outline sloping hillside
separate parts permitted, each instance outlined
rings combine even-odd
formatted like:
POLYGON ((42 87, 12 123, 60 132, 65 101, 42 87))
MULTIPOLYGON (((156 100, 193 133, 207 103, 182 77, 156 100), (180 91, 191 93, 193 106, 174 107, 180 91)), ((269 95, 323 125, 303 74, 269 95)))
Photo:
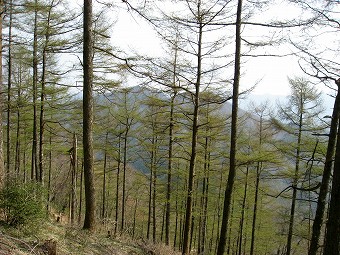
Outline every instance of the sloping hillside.
POLYGON ((112 254, 117 255, 133 255, 156 254, 177 254, 166 247, 160 247, 140 241, 135 241, 130 239, 126 239, 122 237, 114 238, 108 235, 102 230, 98 230, 97 233, 91 234, 79 228, 73 228, 57 223, 47 222, 49 223, 42 223, 43 227, 39 231, 28 234, 16 229, 1 227, 0 238, 0 255, 29 255, 36 254, 40 255, 44 254, 53 255, 57 254, 64 255, 79 255, 83 254, 90 255, 97 255, 101 254, 106 255, 112 254))

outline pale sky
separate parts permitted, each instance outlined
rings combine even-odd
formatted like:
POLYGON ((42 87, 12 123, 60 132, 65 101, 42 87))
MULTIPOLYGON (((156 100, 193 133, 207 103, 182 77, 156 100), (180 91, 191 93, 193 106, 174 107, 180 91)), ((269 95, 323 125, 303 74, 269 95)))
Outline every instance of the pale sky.
MULTIPOLYGON (((301 76, 303 73, 300 68, 296 57, 291 56, 282 58, 274 57, 263 57, 251 58, 244 63, 241 70, 243 74, 241 81, 241 87, 245 88, 253 86, 255 82, 259 81, 253 93, 257 94, 286 95, 289 94, 288 77, 301 76)), ((127 52, 131 52, 135 51, 141 54, 155 57, 163 54, 163 52, 160 46, 161 42, 147 22, 139 18, 137 14, 131 14, 125 8, 125 3, 122 2, 112 1, 122 8, 116 8, 112 16, 118 21, 112 30, 112 36, 111 40, 114 46, 121 48, 127 52)), ((278 8, 272 8, 269 13, 273 17, 280 19, 285 18, 300 17, 305 14, 302 12, 298 12, 292 8, 292 5, 287 4, 283 4, 283 0, 278 2, 282 4, 278 8)), ((82 6, 82 1, 77 0, 78 4, 82 6)), ((257 15, 264 17, 269 18, 261 13, 257 15)), ((286 47, 285 54, 291 50, 286 47)), ((261 18, 255 17, 256 21, 261 18)), ((255 35, 258 31, 254 31, 255 35)))
MULTIPOLYGON (((248 60, 242 67, 242 71, 244 75, 241 79, 241 84, 247 87, 251 87, 256 81, 260 81, 253 93, 258 94, 262 94, 285 95, 289 94, 288 80, 286 76, 297 76, 302 74, 295 57, 286 57, 282 58, 274 57, 262 57, 248 60)), ((132 16, 128 13, 124 12, 124 10, 120 10, 117 23, 113 29, 112 43, 128 51, 131 49, 136 51, 141 54, 147 54, 155 57, 162 54, 162 48, 159 46, 160 42, 155 33, 146 22, 135 16, 137 15, 132 16)))

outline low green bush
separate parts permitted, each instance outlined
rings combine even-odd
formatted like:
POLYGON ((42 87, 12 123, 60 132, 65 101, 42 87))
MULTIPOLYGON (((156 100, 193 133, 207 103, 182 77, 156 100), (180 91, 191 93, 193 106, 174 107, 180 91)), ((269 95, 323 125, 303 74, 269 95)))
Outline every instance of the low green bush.
POLYGON ((43 202, 45 197, 43 190, 40 184, 34 183, 30 183, 20 184, 12 182, 14 183, 8 183, 0 193, 0 207, 4 214, 6 223, 11 226, 15 227, 29 225, 34 225, 40 220, 45 217, 46 213, 43 202))

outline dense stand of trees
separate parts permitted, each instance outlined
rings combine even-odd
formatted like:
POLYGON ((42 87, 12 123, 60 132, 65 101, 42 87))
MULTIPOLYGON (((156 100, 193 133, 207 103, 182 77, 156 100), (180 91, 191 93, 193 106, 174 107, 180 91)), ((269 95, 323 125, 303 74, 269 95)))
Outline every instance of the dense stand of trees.
POLYGON ((49 215, 62 214, 64 223, 78 224, 91 231, 100 223, 115 237, 125 234, 157 243, 162 242, 185 254, 307 254, 339 254, 340 244, 338 199, 340 195, 339 158, 340 149, 339 128, 339 67, 336 44, 325 47, 318 45, 324 34, 338 32, 339 3, 318 1, 313 6, 307 1, 289 1, 297 10, 304 13, 299 20, 259 18, 260 10, 276 5, 274 0, 267 3, 241 1, 181 1, 123 2, 108 1, 97 3, 87 0, 71 7, 63 0, 0 1, 1 60, 0 77, 1 103, 0 136, 0 187, 14 181, 18 185, 30 182, 41 184, 47 191, 46 206, 49 215), (305 76, 287 78, 291 90, 285 101, 271 108, 270 103, 254 104, 248 109, 239 109, 238 103, 256 83, 243 85, 242 81, 243 63, 253 57, 278 56, 275 46, 282 49, 287 43, 291 44, 305 76), (164 55, 156 58, 123 51, 115 47, 115 36, 110 38, 111 28, 114 24, 107 14, 118 8, 145 21, 157 34, 164 47, 164 55), (324 118, 321 89, 328 86, 334 106, 331 118, 324 118), (288 41, 285 33, 297 35, 288 41), (316 35, 311 34, 316 30, 325 31, 316 35), (262 37, 254 36, 255 29, 262 37))

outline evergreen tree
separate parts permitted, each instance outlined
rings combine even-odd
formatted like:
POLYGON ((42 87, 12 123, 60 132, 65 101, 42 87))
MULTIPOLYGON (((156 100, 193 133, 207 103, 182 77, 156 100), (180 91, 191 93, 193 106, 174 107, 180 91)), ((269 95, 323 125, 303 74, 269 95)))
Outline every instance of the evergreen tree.
POLYGON ((321 105, 321 94, 306 80, 302 78, 289 79, 291 91, 288 102, 285 106, 280 106, 279 113, 281 119, 287 123, 284 130, 294 137, 294 144, 291 144, 295 151, 287 151, 289 155, 287 158, 294 161, 294 170, 292 174, 292 182, 291 186, 292 190, 292 194, 287 241, 287 247, 286 254, 289 255, 291 253, 293 240, 294 229, 296 218, 296 212, 298 188, 304 188, 301 184, 301 170, 303 161, 313 157, 307 155, 312 153, 308 147, 309 147, 308 143, 311 142, 311 133, 321 129, 322 128, 317 121, 322 111, 321 105))
POLYGON ((227 184, 225 191, 224 200, 222 223, 220 231, 220 238, 218 244, 217 255, 223 255, 225 248, 226 244, 227 228, 229 218, 232 195, 235 178, 236 170, 236 157, 237 129, 238 108, 239 86, 240 80, 241 58, 241 31, 242 9, 242 0, 238 0, 237 8, 236 27, 236 31, 235 36, 236 40, 235 49, 234 75, 233 86, 232 109, 231 136, 230 147, 229 172, 227 184))

